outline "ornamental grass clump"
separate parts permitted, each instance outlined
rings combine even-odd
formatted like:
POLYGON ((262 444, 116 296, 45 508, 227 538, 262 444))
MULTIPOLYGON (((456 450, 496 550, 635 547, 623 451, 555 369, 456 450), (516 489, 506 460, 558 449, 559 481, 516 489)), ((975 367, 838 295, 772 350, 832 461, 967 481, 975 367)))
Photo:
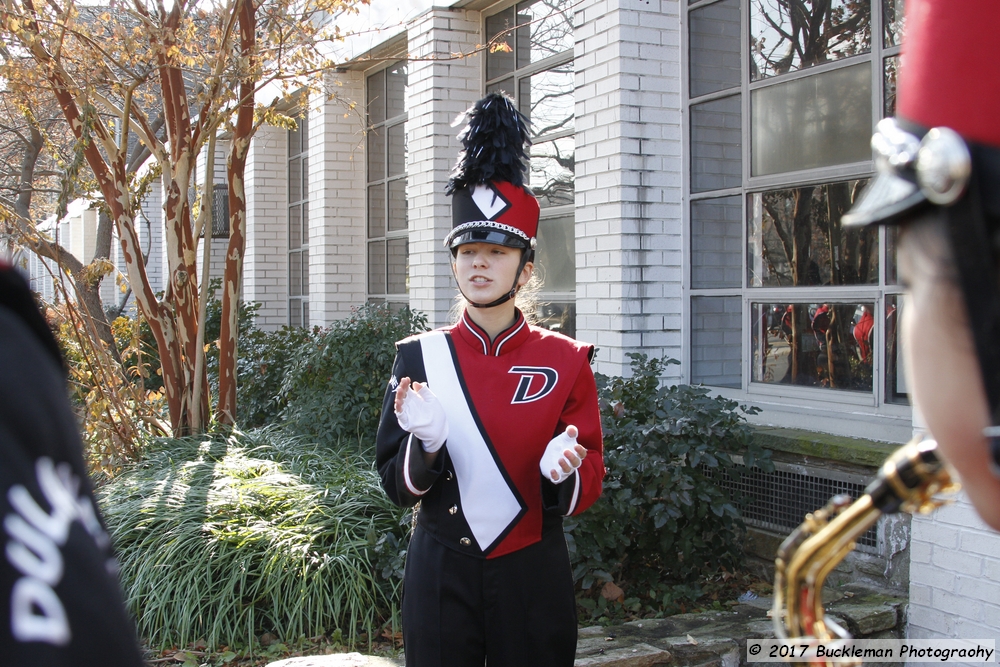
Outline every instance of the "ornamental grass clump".
POLYGON ((741 563, 744 526, 739 512, 740 498, 732 498, 717 481, 724 475, 738 478, 749 467, 774 470, 767 451, 755 444, 743 414, 756 411, 719 396, 711 396, 707 388, 688 385, 660 386, 660 377, 670 360, 648 359, 645 355, 631 354, 631 378, 597 376, 601 407, 606 472, 603 495, 588 511, 564 522, 582 606, 596 617, 617 611, 640 615, 676 613, 702 595, 702 582, 724 570, 731 574, 741 563))
POLYGON ((393 563, 380 561, 387 535, 392 543, 404 543, 410 520, 386 499, 370 461, 330 455, 330 451, 274 429, 246 434, 235 432, 227 438, 158 440, 147 452, 144 460, 99 489, 99 500, 118 552, 127 603, 143 640, 153 647, 182 646, 203 639, 211 650, 223 645, 253 647, 258 636, 267 631, 286 641, 326 634, 342 636, 351 644, 364 632, 370 640, 397 615, 400 579, 381 575, 393 563))

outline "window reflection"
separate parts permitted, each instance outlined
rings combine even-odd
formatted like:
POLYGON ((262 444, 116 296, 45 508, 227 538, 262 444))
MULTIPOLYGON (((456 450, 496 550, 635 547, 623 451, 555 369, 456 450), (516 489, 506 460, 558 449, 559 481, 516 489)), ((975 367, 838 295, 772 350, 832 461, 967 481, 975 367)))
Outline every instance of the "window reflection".
POLYGON ((536 324, 544 328, 561 333, 575 339, 576 306, 574 302, 553 302, 539 303, 536 324))
POLYGON ((533 0, 528 2, 522 2, 517 5, 517 22, 519 27, 517 31, 517 67, 520 68, 548 57, 573 48, 574 44, 573 27, 573 12, 569 4, 558 0, 533 0))
POLYGON ((532 121, 531 131, 534 137, 543 136, 554 132, 574 130, 575 107, 574 90, 575 85, 573 63, 567 63, 520 80, 517 100, 519 109, 532 121))
POLYGON ((515 43, 515 7, 510 7, 486 18, 486 29, 487 37, 490 43, 486 58, 487 79, 491 80, 499 76, 513 72, 515 65, 514 49, 515 43))
POLYGON ((540 221, 538 232, 538 241, 535 264, 543 283, 545 290, 551 292, 572 292, 575 288, 576 279, 575 248, 575 232, 573 215, 554 218, 547 218, 540 221))
POLYGON ((899 326, 905 301, 900 295, 887 295, 885 304, 886 348, 886 398, 887 402, 909 404, 902 352, 899 345, 899 326))
POLYGON ((740 85, 740 0, 722 0, 722 1, 690 11, 690 96, 694 97, 734 87, 740 85))
POLYGON ((884 38, 884 46, 888 47, 901 44, 903 38, 904 28, 904 0, 882 0, 883 14, 884 38))
POLYGON ((742 386, 742 319, 741 300, 739 296, 700 296, 692 298, 691 306, 692 330, 692 351, 691 370, 693 383, 738 388, 742 386))
POLYGON ((740 186, 742 182, 742 140, 740 95, 691 106, 691 191, 698 192, 740 186))
POLYGON ((691 205, 691 282, 693 288, 738 288, 742 286, 743 220, 740 195, 734 196, 693 201, 691 205))
POLYGON ((823 2, 804 0, 750 0, 750 22, 751 80, 756 80, 805 68, 870 51, 871 42, 870 17, 870 0, 831 0, 823 2))
POLYGON ((897 79, 899 64, 899 56, 895 56, 884 59, 884 82, 883 117, 895 116, 897 79))
POLYGON ((878 234, 875 228, 842 228, 839 220, 859 195, 868 180, 856 180, 830 184, 808 186, 750 194, 748 204, 748 284, 753 287, 772 287, 874 284, 878 282, 878 234))
POLYGON ((530 159, 529 186, 542 208, 574 203, 574 174, 575 166, 574 137, 570 136, 551 141, 536 143, 530 148, 530 159))
POLYGON ((782 384, 872 392, 873 350, 875 324, 873 303, 824 303, 752 303, 752 381, 769 384, 782 384))
POLYGON ((868 62, 784 83, 756 89, 751 93, 751 159, 752 175, 756 176, 864 161, 871 158, 870 140, 872 130, 871 67, 868 62))

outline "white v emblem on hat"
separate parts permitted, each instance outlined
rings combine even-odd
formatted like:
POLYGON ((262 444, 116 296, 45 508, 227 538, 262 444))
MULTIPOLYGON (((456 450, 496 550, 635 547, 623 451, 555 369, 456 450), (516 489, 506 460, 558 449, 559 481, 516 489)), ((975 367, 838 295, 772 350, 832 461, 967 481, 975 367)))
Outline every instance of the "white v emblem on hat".
POLYGON ((478 184, 471 194, 471 198, 482 212, 487 220, 492 220, 494 216, 499 214, 507 208, 509 204, 499 192, 488 184, 478 184))

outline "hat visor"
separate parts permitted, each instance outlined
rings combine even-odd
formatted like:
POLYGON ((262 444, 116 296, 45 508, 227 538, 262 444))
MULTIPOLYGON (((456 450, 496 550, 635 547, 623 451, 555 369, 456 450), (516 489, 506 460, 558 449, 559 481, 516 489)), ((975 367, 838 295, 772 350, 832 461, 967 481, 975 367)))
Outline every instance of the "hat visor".
POLYGON ((900 221, 903 216, 927 201, 918 184, 891 171, 884 171, 877 174, 873 181, 867 186, 850 210, 841 217, 842 227, 858 227, 874 224, 893 224, 900 221))
POLYGON ((521 249, 527 249, 531 243, 520 237, 500 230, 489 228, 472 228, 464 231, 450 238, 448 244, 450 248, 454 249, 461 245, 471 243, 485 243, 521 249))

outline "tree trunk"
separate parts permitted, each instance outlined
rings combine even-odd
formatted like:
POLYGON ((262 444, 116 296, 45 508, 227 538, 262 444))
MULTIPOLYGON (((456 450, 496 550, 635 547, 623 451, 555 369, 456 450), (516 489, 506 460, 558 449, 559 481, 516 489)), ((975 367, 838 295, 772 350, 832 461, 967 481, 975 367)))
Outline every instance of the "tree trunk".
POLYGON ((253 4, 250 0, 241 0, 238 10, 242 55, 248 59, 248 75, 240 83, 240 102, 227 161, 228 199, 230 210, 230 235, 225 261, 220 338, 219 395, 216 419, 221 423, 234 424, 237 414, 237 392, 236 361, 238 353, 238 311, 241 294, 242 272, 245 249, 246 217, 245 169, 250 140, 254 131, 254 91, 256 80, 255 62, 253 56, 256 37, 256 20, 253 4))

